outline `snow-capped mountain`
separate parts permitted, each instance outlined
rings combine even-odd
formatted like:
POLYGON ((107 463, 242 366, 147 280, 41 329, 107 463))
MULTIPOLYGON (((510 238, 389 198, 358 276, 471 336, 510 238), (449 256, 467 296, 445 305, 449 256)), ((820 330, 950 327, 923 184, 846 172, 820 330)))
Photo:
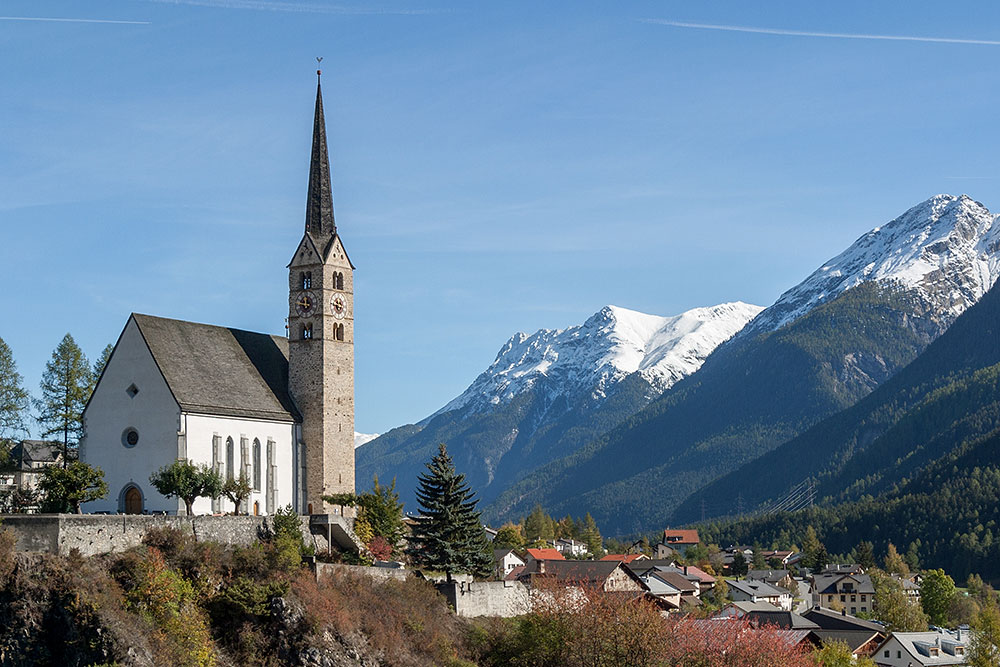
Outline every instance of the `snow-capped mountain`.
POLYGON ((354 447, 356 448, 378 437, 380 434, 367 434, 363 433, 355 432, 354 437, 354 447))
POLYGON ((846 250, 829 261, 801 283, 786 292, 743 331, 741 337, 777 329, 793 321, 818 305, 865 281, 893 282, 919 298, 939 317, 943 328, 986 293, 1000 274, 1000 222, 986 207, 966 195, 957 196, 941 194, 924 201, 890 222, 865 234, 846 250))
POLYGON ((761 307, 741 302, 734 302, 694 309, 672 317, 651 315, 611 305, 606 306, 581 325, 559 330, 544 329, 530 335, 517 333, 502 347, 493 363, 460 395, 430 417, 462 408, 482 409, 507 403, 519 394, 536 388, 543 378, 550 403, 560 396, 603 398, 607 388, 635 372, 648 382, 654 394, 660 394, 682 378, 696 371, 714 349, 741 329, 761 311, 761 307))

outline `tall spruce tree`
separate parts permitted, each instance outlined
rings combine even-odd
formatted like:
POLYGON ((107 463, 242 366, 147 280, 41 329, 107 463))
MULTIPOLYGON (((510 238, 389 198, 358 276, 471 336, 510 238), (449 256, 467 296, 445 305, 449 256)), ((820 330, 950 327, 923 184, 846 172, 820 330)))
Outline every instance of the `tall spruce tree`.
POLYGON ((457 473, 445 445, 441 443, 438 454, 427 464, 427 472, 420 475, 416 495, 422 514, 416 521, 407 551, 414 563, 427 568, 445 572, 450 582, 453 573, 466 573, 486 577, 493 569, 492 552, 482 524, 475 496, 466 482, 464 474, 457 473))
POLYGON ((4 449, 4 441, 12 440, 25 432, 25 417, 29 400, 29 395, 22 385, 22 376, 18 373, 12 353, 8 345, 0 338, 0 450, 4 449))
POLYGON ((54 351, 40 382, 41 398, 36 404, 39 414, 38 419, 44 429, 41 436, 61 435, 63 442, 63 468, 68 464, 69 445, 71 441, 75 443, 82 434, 82 412, 89 398, 92 381, 90 367, 85 355, 68 332, 54 351))

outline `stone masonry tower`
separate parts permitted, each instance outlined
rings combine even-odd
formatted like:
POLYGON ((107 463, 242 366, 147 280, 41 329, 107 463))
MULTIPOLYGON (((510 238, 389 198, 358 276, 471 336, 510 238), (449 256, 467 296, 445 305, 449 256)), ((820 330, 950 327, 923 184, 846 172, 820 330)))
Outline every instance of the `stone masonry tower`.
POLYGON ((306 512, 318 514, 329 512, 332 508, 321 499, 324 494, 353 493, 355 489, 354 425, 353 266, 345 250, 334 220, 333 202, 321 88, 318 80, 304 234, 289 265, 289 390, 302 416, 301 434, 304 445, 305 472, 304 477, 306 512))

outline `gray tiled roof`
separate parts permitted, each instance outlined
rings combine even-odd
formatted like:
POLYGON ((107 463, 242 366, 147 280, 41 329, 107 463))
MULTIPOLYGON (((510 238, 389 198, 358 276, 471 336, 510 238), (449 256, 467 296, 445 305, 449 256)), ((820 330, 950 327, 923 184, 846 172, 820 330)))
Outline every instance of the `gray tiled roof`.
POLYGON ((19 470, 28 471, 32 470, 31 462, 44 463, 53 463, 60 459, 62 453, 63 443, 56 441, 28 440, 22 440, 11 449, 10 460, 19 470))
POLYGON ((228 416, 290 421, 300 421, 300 417, 288 392, 288 341, 284 337, 138 314, 132 314, 134 319, 173 395, 183 411, 228 416))

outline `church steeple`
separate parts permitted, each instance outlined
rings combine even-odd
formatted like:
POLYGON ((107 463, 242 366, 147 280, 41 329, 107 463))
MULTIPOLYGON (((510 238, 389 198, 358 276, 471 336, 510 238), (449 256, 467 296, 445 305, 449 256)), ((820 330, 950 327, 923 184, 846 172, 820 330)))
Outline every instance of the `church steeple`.
POLYGON ((329 241, 337 232, 334 216, 332 191, 320 78, 322 70, 317 70, 317 89, 307 201, 305 231, 313 237, 322 253, 329 241))

